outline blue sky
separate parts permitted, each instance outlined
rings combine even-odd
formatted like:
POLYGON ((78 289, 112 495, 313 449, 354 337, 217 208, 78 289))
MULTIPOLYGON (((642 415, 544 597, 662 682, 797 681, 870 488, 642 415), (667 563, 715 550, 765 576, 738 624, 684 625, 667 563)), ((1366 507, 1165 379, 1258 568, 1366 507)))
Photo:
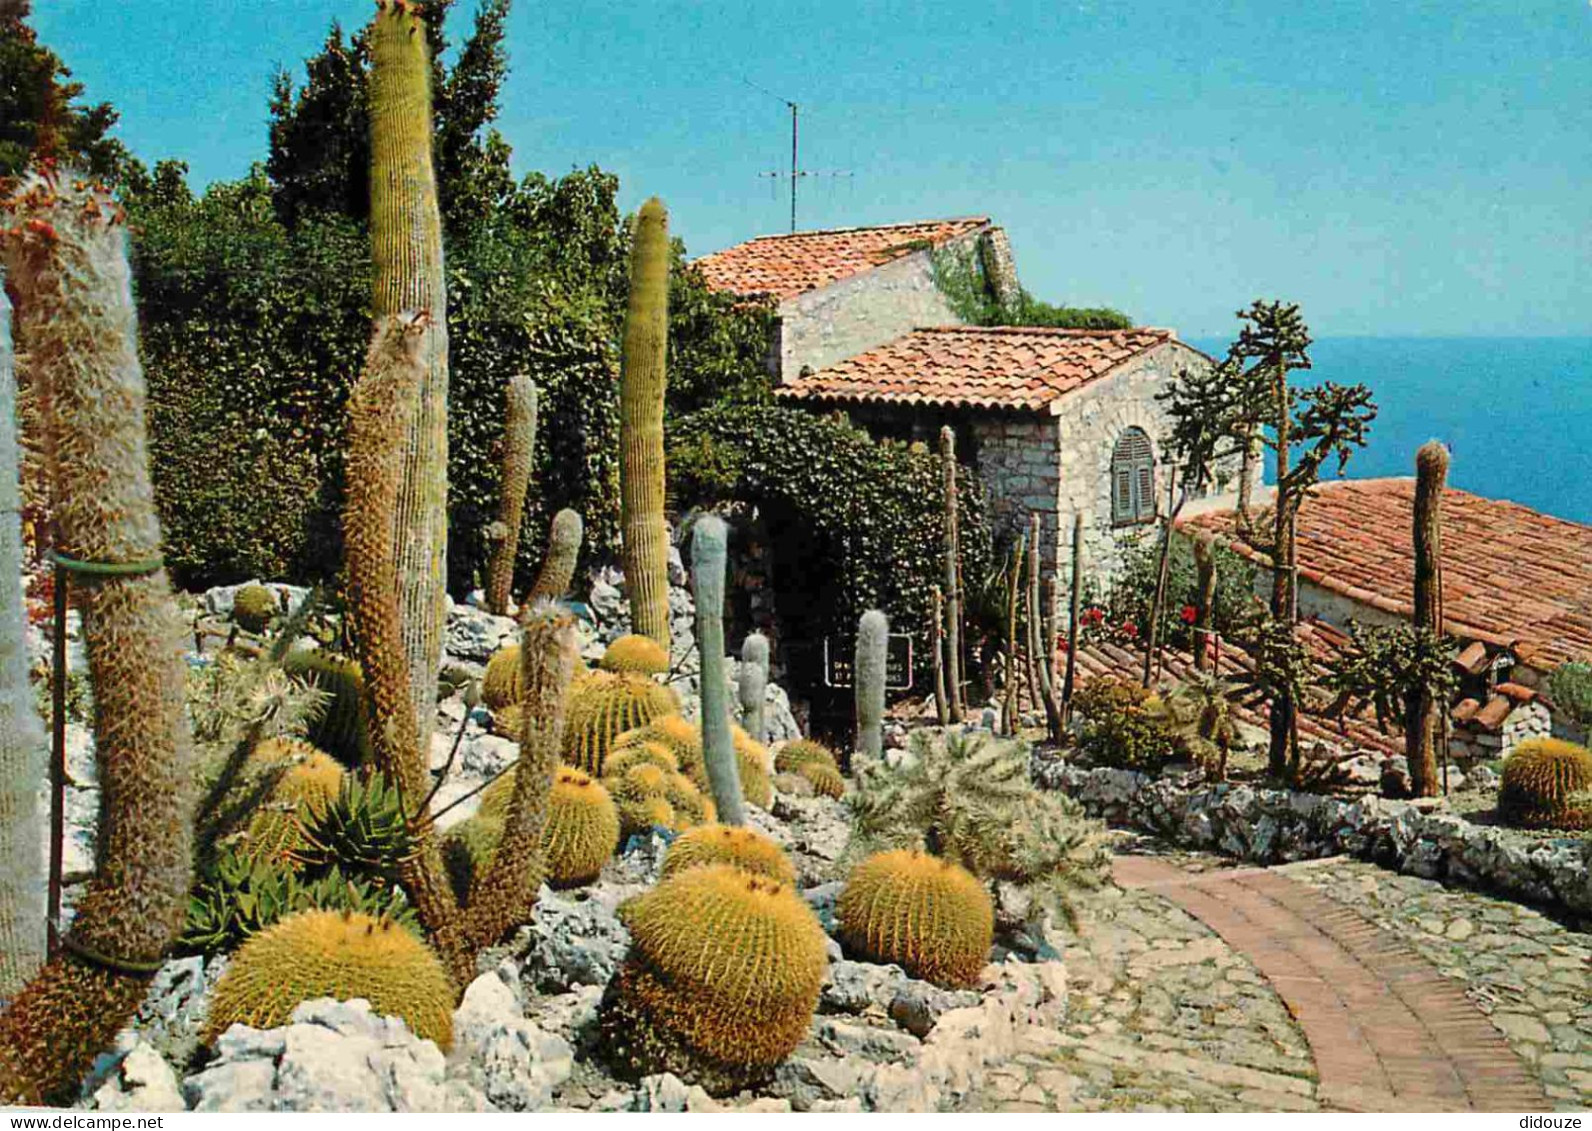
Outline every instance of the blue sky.
MULTIPOLYGON (((789 166, 788 110, 742 79, 802 103, 803 164, 854 175, 803 181, 803 228, 987 213, 1010 230, 1024 284, 1048 300, 1120 306, 1145 323, 1176 326, 1185 336, 1230 333, 1234 311, 1259 294, 1299 300, 1316 335, 1592 335, 1592 4, 1585 0, 1276 2, 1272 0, 943 4, 782 0, 767 4, 517 0, 508 31, 512 70, 499 126, 514 148, 516 171, 558 172, 593 162, 619 173, 627 209, 654 192, 670 204, 674 227, 695 255, 789 225, 787 197, 760 173, 789 166)), ((186 159, 197 183, 238 176, 265 153, 265 108, 274 67, 300 68, 336 17, 352 28, 368 18, 369 0, 168 0, 145 4, 35 0, 34 24, 89 88, 122 110, 121 136, 141 157, 186 159)), ((467 33, 472 0, 460 0, 452 38, 467 33)))

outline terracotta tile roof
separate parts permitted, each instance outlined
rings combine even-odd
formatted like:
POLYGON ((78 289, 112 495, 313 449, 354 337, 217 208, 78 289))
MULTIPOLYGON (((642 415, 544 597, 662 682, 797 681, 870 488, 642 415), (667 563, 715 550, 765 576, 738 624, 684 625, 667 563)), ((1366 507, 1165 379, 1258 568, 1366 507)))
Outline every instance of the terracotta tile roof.
POLYGON ((1112 332, 1043 328, 954 326, 917 329, 894 341, 776 388, 776 396, 793 399, 1037 410, 1107 374, 1135 356, 1175 339, 1174 331, 1147 327, 1112 332))
POLYGON ((781 300, 814 290, 903 257, 927 246, 937 246, 990 224, 988 216, 763 236, 695 260, 711 287, 741 295, 771 295, 781 300))
MULTIPOLYGON (((1592 660, 1592 527, 1553 517, 1511 502, 1489 499, 1451 488, 1443 495, 1444 593, 1447 628, 1457 636, 1512 648, 1521 660, 1542 670, 1570 660, 1592 660)), ((1411 615, 1413 595, 1413 478, 1334 481, 1321 485, 1301 509, 1298 521, 1298 561, 1302 578, 1361 603, 1402 617, 1411 615)), ((1270 557, 1233 537, 1233 513, 1220 510, 1197 515, 1183 524, 1214 531, 1239 554, 1269 567, 1270 557)))

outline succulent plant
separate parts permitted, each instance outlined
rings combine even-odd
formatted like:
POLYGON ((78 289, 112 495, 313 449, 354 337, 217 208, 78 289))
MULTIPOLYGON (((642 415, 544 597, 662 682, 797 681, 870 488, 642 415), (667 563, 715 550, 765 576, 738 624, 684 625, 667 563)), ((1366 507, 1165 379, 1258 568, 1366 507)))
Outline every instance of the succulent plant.
MULTIPOLYGON (((547 821, 542 838, 547 883, 556 888, 578 887, 595 879, 618 845, 621 829, 619 813, 606 788, 581 770, 562 765, 556 772, 548 801, 547 821)), ((495 848, 513 789, 514 771, 507 772, 483 791, 476 817, 455 827, 459 830, 475 821, 498 824, 495 834, 488 829, 466 831, 464 839, 485 844, 490 836, 490 847, 495 848)), ((488 858, 473 850, 472 856, 478 864, 488 858)))
POLYGON ((620 482, 623 565, 636 631, 667 647, 670 638, 667 567, 668 531, 664 514, 665 488, 664 421, 667 372, 669 246, 666 211, 661 201, 654 197, 643 204, 636 219, 631 252, 629 297, 623 332, 620 392, 621 434, 620 482))
POLYGON ((519 643, 511 643, 503 646, 493 653, 487 663, 481 686, 481 701, 490 710, 496 712, 506 707, 519 704, 523 696, 523 684, 521 650, 519 643))
POLYGON ((1520 743, 1504 762, 1498 802, 1499 813, 1510 823, 1529 828, 1592 829, 1592 807, 1585 796, 1592 788, 1592 754, 1586 747, 1554 738, 1537 738, 1520 743))
POLYGON ((814 761, 802 764, 795 770, 796 774, 810 783, 817 794, 839 800, 844 797, 846 789, 845 778, 835 766, 824 762, 814 761))
POLYGON ((723 519, 710 514, 697 521, 691 538, 691 578, 696 609, 696 630, 701 669, 699 674, 702 759, 708 787, 724 824, 745 825, 742 784, 739 780, 728 709, 724 663, 725 642, 723 624, 728 532, 723 519))
POLYGON ((814 740, 802 738, 790 741, 784 744, 778 751, 775 758, 775 770, 780 773, 795 773, 804 765, 812 763, 824 763, 838 771, 839 766, 834 753, 826 746, 814 740))
POLYGON ((292 914, 246 941, 233 957, 213 992, 203 1039, 210 1045, 234 1023, 262 1029, 285 1025, 298 1004, 324 996, 339 1000, 366 999, 376 1014, 399 1016, 419 1037, 435 1041, 444 1050, 451 1048, 454 990, 440 961, 421 939, 393 921, 347 911, 314 910, 292 914))
POLYGON ((247 851, 256 858, 284 860, 301 845, 303 837, 301 820, 322 816, 339 795, 345 776, 344 768, 333 758, 303 740, 279 737, 259 742, 249 754, 248 769, 270 777, 269 790, 249 823, 246 836, 247 851))
POLYGON ((606 649, 598 665, 603 670, 615 672, 631 672, 649 675, 659 675, 667 672, 670 664, 668 648, 649 637, 637 633, 618 637, 606 649))
POLYGON ((812 909, 790 886, 723 864, 683 869, 621 907, 620 913, 634 940, 625 964, 610 984, 600 1010, 600 1029, 610 1062, 624 1075, 637 1076, 669 1071, 718 1095, 762 1083, 807 1035, 827 968, 826 937, 812 909))
POLYGON ((994 914, 990 896, 971 873, 952 862, 914 850, 891 850, 866 858, 854 868, 836 904, 836 915, 842 942, 854 952, 872 961, 899 964, 909 975, 948 987, 975 986, 987 961, 993 938, 994 914))
POLYGON ((595 776, 603 776, 603 766, 616 738, 622 733, 647 724, 660 717, 677 711, 678 703, 672 691, 644 674, 596 671, 577 681, 570 690, 563 753, 565 763, 582 769, 595 776))
POLYGON ((628 767, 622 775, 609 775, 603 783, 618 809, 623 835, 632 835, 657 827, 676 832, 713 820, 716 814, 712 802, 683 774, 672 772, 653 762, 639 761, 628 767))
POLYGON ((854 671, 856 718, 856 752, 866 760, 878 760, 883 754, 882 726, 884 710, 889 623, 884 613, 871 609, 860 618, 856 640, 854 671))
POLYGON ((328 699, 323 708, 307 726, 305 737, 315 746, 331 754, 350 769, 366 765, 372 757, 363 672, 357 661, 318 649, 303 648, 290 651, 282 663, 287 674, 301 680, 327 695, 328 699))
POLYGON ((697 826, 682 833, 669 846, 662 868, 662 877, 667 878, 685 869, 716 864, 728 864, 754 874, 765 876, 782 884, 794 885, 797 877, 794 867, 783 848, 770 838, 750 828, 713 823, 697 826))
POLYGON ((239 588, 234 597, 232 619, 240 628, 252 633, 260 633, 264 631, 273 617, 279 612, 279 605, 274 592, 262 584, 249 584, 239 588))
POLYGON ((528 607, 538 601, 561 599, 568 590, 573 578, 583 539, 583 522, 579 513, 567 508, 556 513, 550 525, 548 546, 537 576, 524 602, 528 607))
POLYGON ((396 882, 403 862, 410 858, 414 850, 399 791, 385 776, 375 772, 365 779, 352 773, 343 776, 337 795, 319 812, 311 811, 301 822, 301 841, 293 853, 308 875, 314 876, 336 868, 353 877, 373 879, 385 883, 396 882))
POLYGON ((753 631, 743 641, 742 658, 737 687, 741 710, 741 724, 756 742, 765 742, 767 737, 765 722, 766 693, 769 674, 770 656, 768 638, 761 633, 753 631))
MULTIPOLYGON (((628 759, 647 758, 635 752, 640 748, 649 748, 672 756, 678 769, 701 790, 707 791, 710 785, 705 763, 701 732, 696 725, 676 713, 655 718, 650 724, 625 733, 615 740, 613 757, 624 753, 628 759)), ((731 723, 730 734, 743 798, 765 809, 771 805, 773 793, 768 751, 737 725, 731 723)))
POLYGON ((533 381, 525 374, 511 376, 506 388, 505 419, 499 517, 497 523, 501 536, 492 549, 486 591, 488 606, 495 615, 505 615, 510 604, 515 561, 517 555, 526 494, 530 482, 536 430, 538 391, 533 381))

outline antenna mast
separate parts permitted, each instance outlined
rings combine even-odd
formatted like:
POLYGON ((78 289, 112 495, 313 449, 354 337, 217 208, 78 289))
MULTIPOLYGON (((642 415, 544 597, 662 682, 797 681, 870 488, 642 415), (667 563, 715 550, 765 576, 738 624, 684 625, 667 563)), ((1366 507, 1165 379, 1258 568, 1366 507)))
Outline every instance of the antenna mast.
MULTIPOLYGON (((759 86, 743 76, 742 81, 749 86, 784 103, 790 110, 791 144, 791 158, 789 175, 790 205, 790 230, 793 234, 797 229, 797 200, 799 179, 812 176, 833 176, 838 177, 851 176, 851 172, 819 172, 802 169, 799 160, 799 106, 795 101, 785 98, 759 86)), ((786 175, 776 171, 761 174, 766 177, 781 178, 786 175)))

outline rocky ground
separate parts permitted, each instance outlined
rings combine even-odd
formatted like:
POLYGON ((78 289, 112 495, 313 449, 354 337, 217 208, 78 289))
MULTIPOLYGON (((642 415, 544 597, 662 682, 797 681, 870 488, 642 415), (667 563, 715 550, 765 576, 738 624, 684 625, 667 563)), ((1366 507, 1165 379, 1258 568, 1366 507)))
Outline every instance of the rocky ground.
POLYGON ((1468 997, 1484 1012, 1522 1058, 1534 1066, 1549 1097, 1561 1108, 1592 1110, 1592 934, 1571 929, 1532 908, 1412 876, 1399 875, 1362 862, 1340 859, 1285 866, 1289 876, 1353 906, 1376 924, 1405 940, 1445 975, 1466 983, 1468 997))

